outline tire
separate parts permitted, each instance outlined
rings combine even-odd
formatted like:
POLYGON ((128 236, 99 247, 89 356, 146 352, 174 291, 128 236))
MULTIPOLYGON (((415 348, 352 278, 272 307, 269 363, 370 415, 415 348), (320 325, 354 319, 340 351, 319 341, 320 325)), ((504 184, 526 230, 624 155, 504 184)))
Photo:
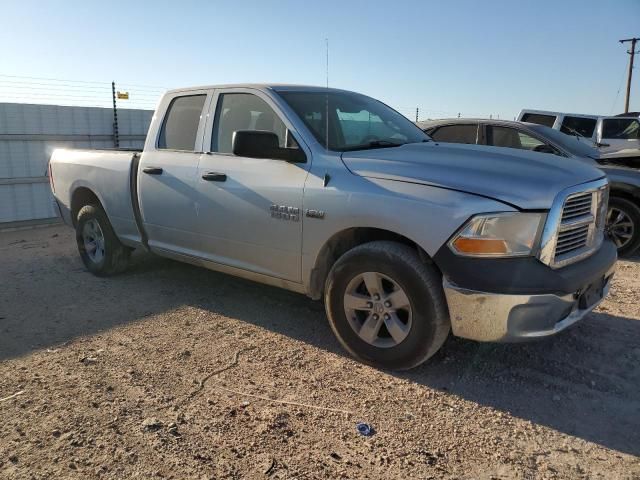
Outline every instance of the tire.
POLYGON ((621 258, 630 256, 636 252, 640 246, 640 208, 634 203, 624 198, 620 197, 612 196, 609 201, 609 208, 607 216, 607 224, 606 228, 608 233, 618 248, 618 254, 621 258))
POLYGON ((448 336, 450 329, 450 320, 439 273, 431 266, 424 263, 415 250, 408 246, 390 241, 375 241, 355 247, 340 257, 329 272, 325 287, 325 307, 331 328, 342 345, 352 356, 365 363, 393 370, 410 369, 424 362, 438 351, 448 336), (383 292, 379 299, 375 297, 375 288, 383 292), (377 313, 378 319, 374 325, 374 319, 377 313), (386 306, 385 299, 391 302, 386 306), (377 285, 370 289, 368 285, 377 285))
POLYGON ((76 240, 81 258, 87 269, 96 276, 108 276, 122 272, 127 268, 130 256, 131 250, 122 244, 116 236, 106 214, 101 206, 92 204, 82 207, 78 213, 76 225, 76 240))

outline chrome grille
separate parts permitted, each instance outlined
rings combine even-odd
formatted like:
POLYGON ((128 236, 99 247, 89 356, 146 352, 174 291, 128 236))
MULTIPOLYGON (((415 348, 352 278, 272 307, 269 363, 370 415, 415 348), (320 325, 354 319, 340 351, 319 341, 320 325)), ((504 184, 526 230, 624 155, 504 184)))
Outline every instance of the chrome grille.
POLYGON ((589 225, 582 225, 577 227, 559 232, 556 245, 555 256, 557 258, 570 252, 582 248, 587 244, 589 235, 589 225))
POLYGON ((568 196, 563 205, 562 214, 557 236, 554 257, 554 264, 569 263, 572 257, 585 252, 591 246, 594 232, 597 209, 597 205, 593 205, 596 198, 596 192, 583 192, 568 196))
POLYGON ((577 193, 567 197, 563 205, 561 219, 558 229, 554 254, 554 266, 560 266, 572 263, 588 255, 597 249, 602 241, 604 225, 604 219, 602 213, 602 203, 607 201, 606 188, 597 190, 577 193))
POLYGON ((608 199, 608 182, 604 179, 569 188, 557 196, 549 213, 542 236, 541 247, 539 259, 554 268, 559 268, 578 261, 583 258, 590 255, 600 247, 604 237, 604 228, 608 199))
POLYGON ((566 222, 591 213, 593 197, 593 192, 586 192, 588 193, 579 194, 567 199, 564 205, 562 217, 562 222, 566 222))

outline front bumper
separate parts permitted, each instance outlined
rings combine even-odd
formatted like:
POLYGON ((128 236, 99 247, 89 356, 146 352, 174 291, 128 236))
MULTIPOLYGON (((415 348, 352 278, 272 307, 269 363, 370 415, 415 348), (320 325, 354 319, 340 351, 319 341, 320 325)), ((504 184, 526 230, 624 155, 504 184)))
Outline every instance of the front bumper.
POLYGON ((455 284, 445 273, 443 280, 444 290, 448 304, 453 334, 460 337, 481 341, 504 342, 513 342, 527 340, 554 335, 580 320, 596 307, 607 296, 615 269, 615 253, 613 261, 609 260, 604 266, 600 261, 600 269, 582 277, 582 283, 572 292, 550 292, 542 289, 538 292, 514 293, 487 292, 455 284))

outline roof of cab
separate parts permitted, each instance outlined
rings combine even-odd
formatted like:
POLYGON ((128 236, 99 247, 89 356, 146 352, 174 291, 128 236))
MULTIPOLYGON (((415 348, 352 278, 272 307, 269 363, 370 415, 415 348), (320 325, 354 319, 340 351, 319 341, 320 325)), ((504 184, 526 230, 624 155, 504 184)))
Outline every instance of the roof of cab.
POLYGON ((314 86, 290 84, 264 83, 240 83, 238 84, 226 84, 185 87, 169 90, 165 93, 171 93, 186 92, 200 90, 239 88, 245 88, 258 90, 289 91, 318 92, 324 92, 328 91, 333 92, 344 92, 355 93, 347 90, 318 86, 314 86))

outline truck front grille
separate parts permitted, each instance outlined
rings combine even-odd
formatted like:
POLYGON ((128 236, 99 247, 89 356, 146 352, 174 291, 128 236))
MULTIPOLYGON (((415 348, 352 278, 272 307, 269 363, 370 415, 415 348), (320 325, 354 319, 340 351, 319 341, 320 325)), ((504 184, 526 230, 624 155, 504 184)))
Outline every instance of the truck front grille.
POLYGON ((590 254, 598 248, 602 240, 604 221, 604 216, 601 212, 601 202, 606 200, 604 196, 604 190, 582 192, 570 195, 564 201, 560 223, 558 228, 553 260, 554 266, 563 266, 578 260, 590 254))
POLYGON ((570 197, 565 202, 562 217, 562 222, 567 222, 585 215, 591 213, 593 198, 593 192, 586 192, 588 193, 583 193, 570 197))
POLYGON ((588 243, 589 231, 589 225, 582 225, 577 227, 569 229, 559 232, 556 247, 555 255, 556 259, 568 253, 585 247, 588 243))
POLYGON ((575 262, 590 255, 600 247, 604 236, 604 227, 608 198, 608 183, 604 180, 584 184, 582 191, 574 186, 565 193, 558 196, 549 214, 543 237, 540 259, 554 268, 559 268, 575 262))

